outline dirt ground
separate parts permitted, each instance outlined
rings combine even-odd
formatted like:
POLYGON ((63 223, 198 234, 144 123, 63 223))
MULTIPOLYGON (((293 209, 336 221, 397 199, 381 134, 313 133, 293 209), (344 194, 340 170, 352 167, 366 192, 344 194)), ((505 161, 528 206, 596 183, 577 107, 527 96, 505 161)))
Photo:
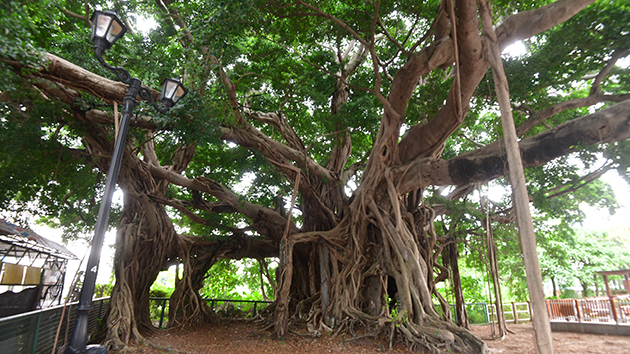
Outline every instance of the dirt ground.
MULTIPOLYGON (((319 338, 315 338, 293 334, 282 340, 271 340, 269 331, 265 331, 255 324, 241 321, 225 322, 219 326, 208 326, 182 330, 176 329, 160 330, 148 338, 153 342, 163 347, 163 349, 144 347, 139 349, 136 353, 156 354, 163 353, 188 353, 192 354, 203 353, 235 354, 245 353, 249 354, 266 353, 283 354, 306 353, 338 353, 359 354, 380 353, 389 351, 389 342, 385 337, 378 340, 367 338, 353 340, 325 335, 319 338)), ((553 332, 554 350, 555 354, 610 353, 630 353, 630 337, 553 332)), ((532 323, 507 326, 516 333, 508 335, 504 340, 490 340, 491 328, 487 325, 473 325, 472 331, 486 341, 492 353, 534 354, 532 323)), ((407 349, 399 343, 394 346, 392 352, 407 352, 407 349)))

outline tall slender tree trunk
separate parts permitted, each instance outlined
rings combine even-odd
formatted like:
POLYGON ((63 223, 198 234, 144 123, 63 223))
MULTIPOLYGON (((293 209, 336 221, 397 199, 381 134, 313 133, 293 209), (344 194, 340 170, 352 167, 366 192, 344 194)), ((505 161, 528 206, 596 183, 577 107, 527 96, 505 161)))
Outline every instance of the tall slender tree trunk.
POLYGON ((452 279, 455 298, 455 303, 457 322, 456 322, 458 326, 470 329, 468 317, 466 309, 466 304, 463 292, 458 262, 459 252, 457 243, 452 243, 448 245, 448 254, 450 257, 450 264, 452 272, 452 279))
POLYGON ((498 332, 497 335, 502 338, 507 334, 507 325, 505 319, 505 315, 503 307, 502 296, 500 285, 500 281, 498 269, 497 249, 493 235, 492 225, 489 218, 485 217, 484 223, 486 227, 488 258, 488 262, 490 266, 490 271, 492 280, 495 299, 495 304, 498 328, 498 332))
POLYGON ((501 113, 501 118, 508 161, 509 177, 513 192, 513 201, 517 222, 526 271, 528 288, 534 315, 533 321, 536 349, 539 354, 553 354, 553 348, 549 318, 546 309, 542 281, 542 277, 537 253, 535 236, 529 206, 529 199, 527 191, 523 168, 510 102, 508 84, 500 56, 496 35, 492 26, 492 15, 489 2, 485 0, 480 5, 483 31, 488 40, 488 59, 492 69, 496 91, 501 113))
MULTIPOLYGON (((119 350, 135 342, 136 344, 145 342, 142 332, 154 330, 150 318, 149 289, 168 260, 178 258, 182 247, 180 236, 176 233, 163 204, 151 198, 163 197, 169 182, 163 180, 156 180, 150 173, 150 164, 159 165, 158 159, 155 153, 153 140, 151 139, 140 147, 145 161, 141 161, 138 157, 127 150, 124 156, 119 178, 119 184, 124 192, 124 200, 123 211, 118 224, 114 265, 116 281, 112 294, 109 311, 105 318, 107 332, 104 342, 110 349, 119 350)), ((181 146, 174 154, 173 164, 170 168, 174 171, 182 172, 194 155, 194 146, 181 146)))

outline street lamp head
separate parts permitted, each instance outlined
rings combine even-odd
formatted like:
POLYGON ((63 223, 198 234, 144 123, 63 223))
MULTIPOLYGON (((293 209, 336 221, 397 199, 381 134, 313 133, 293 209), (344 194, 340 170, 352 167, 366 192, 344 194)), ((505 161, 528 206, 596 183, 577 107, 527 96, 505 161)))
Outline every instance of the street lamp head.
POLYGON ((169 108, 173 106, 183 97, 188 93, 188 91, 179 80, 175 79, 166 78, 162 83, 161 96, 161 100, 163 104, 169 108))
POLYGON ((108 49, 120 38, 126 33, 127 29, 122 22, 113 11, 95 11, 91 17, 92 27, 91 40, 94 42, 95 46, 100 48, 104 51, 108 49))

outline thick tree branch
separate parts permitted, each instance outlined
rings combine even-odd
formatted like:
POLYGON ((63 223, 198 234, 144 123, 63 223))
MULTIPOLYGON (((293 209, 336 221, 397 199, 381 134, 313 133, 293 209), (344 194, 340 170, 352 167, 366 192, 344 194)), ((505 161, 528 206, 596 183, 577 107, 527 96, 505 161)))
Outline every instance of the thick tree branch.
POLYGON ((502 50, 516 41, 528 38, 545 31, 561 23, 565 22, 587 6, 595 2, 595 0, 558 0, 558 1, 536 9, 528 11, 520 12, 509 17, 502 23, 495 30, 499 44, 499 49, 502 50))
MULTIPOLYGON (((534 10, 521 12, 506 19, 496 30, 499 49, 501 50, 513 42, 533 36, 567 20, 595 0, 560 0, 553 3, 534 10)), ((438 156, 445 141, 461 122, 456 113, 454 101, 454 89, 452 88, 444 106, 434 118, 425 124, 413 126, 401 140, 399 147, 401 162, 409 161, 418 157, 438 156)), ((490 66, 484 61, 478 48, 463 40, 473 32, 478 36, 478 28, 469 23, 463 23, 460 31, 462 55, 463 60, 461 94, 463 105, 463 116, 469 111, 469 102, 476 88, 490 66)), ((408 88, 403 95, 397 98, 401 102, 408 101, 414 88, 408 88)), ((463 14, 471 15, 473 9, 462 5, 463 14)), ((410 77, 417 77, 417 71, 406 74, 410 77)), ((446 53, 452 55, 452 49, 446 53)))
MULTIPOLYGON (((127 93, 127 85, 117 81, 113 81, 95 74, 62 58, 50 53, 43 53, 44 60, 40 67, 32 68, 28 68, 34 70, 22 71, 27 67, 9 58, 0 57, 0 61, 12 66, 15 71, 20 75, 24 72, 27 78, 40 77, 62 85, 66 88, 71 88, 85 92, 100 98, 108 102, 122 102, 127 93)), ((159 100, 160 93, 154 90, 151 90, 157 102, 159 100)), ((141 100, 139 96, 137 99, 141 100)))
POLYGON ((205 225, 212 225, 210 221, 203 218, 197 215, 187 208, 191 208, 208 211, 212 213, 233 213, 237 212, 236 208, 225 202, 209 202, 202 199, 193 197, 194 201, 171 199, 155 195, 151 195, 150 198, 156 202, 165 205, 171 206, 181 212, 195 222, 205 225), (201 199, 200 203, 194 199, 201 199))
POLYGON ((550 117, 560 112, 571 109, 582 107, 588 107, 601 102, 621 102, 630 98, 630 94, 612 95, 606 95, 601 92, 601 84, 608 75, 619 59, 628 53, 629 49, 623 49, 615 52, 612 57, 605 66, 595 77, 588 97, 569 100, 555 104, 537 113, 532 109, 526 106, 524 107, 530 114, 530 118, 517 127, 517 134, 521 136, 537 125, 543 122, 550 117))
POLYGON ((589 95, 588 97, 579 98, 561 102, 553 105, 539 112, 531 112, 531 117, 517 127, 517 133, 520 137, 525 134, 535 126, 542 123, 552 116, 561 112, 572 109, 583 107, 589 107, 601 102, 621 102, 630 99, 630 94, 612 95, 606 95, 599 93, 589 95))
POLYGON ((222 139, 231 141, 241 146, 254 149, 263 153, 269 161, 280 167, 279 165, 286 165, 285 174, 293 181, 295 177, 294 170, 290 168, 286 160, 293 161, 297 167, 307 169, 310 174, 317 176, 321 179, 334 180, 334 176, 332 176, 328 170, 318 164, 302 151, 295 150, 287 146, 268 137, 252 127, 242 129, 234 127, 232 129, 220 127, 222 139))
POLYGON ((90 28, 92 25, 92 24, 89 18, 89 13, 86 12, 86 15, 83 15, 77 14, 65 8, 62 8, 61 11, 67 15, 78 19, 84 21, 90 28))
MULTIPOLYGON (((540 166, 558 157, 566 155, 576 150, 580 146, 608 143, 630 138, 630 101, 625 101, 611 107, 583 117, 562 124, 535 136, 521 140, 519 144, 522 155, 524 167, 540 166)), ((393 171, 400 181, 400 194, 431 185, 460 185, 472 183, 489 181, 506 173, 505 147, 502 142, 492 144, 480 149, 461 155, 450 160, 444 160, 433 158, 420 158, 404 166, 398 167, 393 171)))
MULTIPOLYGON (((232 192, 220 184, 208 178, 200 177, 191 180, 179 174, 149 164, 149 168, 153 176, 166 180, 173 184, 193 190, 209 194, 220 200, 229 204, 237 211, 242 214, 251 219, 254 228, 260 235, 267 236, 278 243, 282 237, 287 220, 274 210, 266 208, 260 205, 244 201, 240 196, 232 192)), ((299 230, 291 221, 290 225, 291 233, 295 233, 299 230)))
POLYGON ((244 114, 248 117, 262 123, 270 125, 275 128, 285 140, 290 148, 300 151, 304 151, 305 147, 301 139, 290 125, 282 113, 268 112, 254 111, 248 108, 244 107, 242 109, 244 114))
MULTIPOLYGON (((96 109, 91 109, 86 112, 86 119, 96 123, 105 124, 113 126, 114 124, 113 119, 113 115, 109 112, 104 111, 96 109)), ((130 122, 130 127, 135 127, 142 128, 150 130, 157 130, 158 126, 153 122, 152 117, 143 116, 139 116, 130 122)))

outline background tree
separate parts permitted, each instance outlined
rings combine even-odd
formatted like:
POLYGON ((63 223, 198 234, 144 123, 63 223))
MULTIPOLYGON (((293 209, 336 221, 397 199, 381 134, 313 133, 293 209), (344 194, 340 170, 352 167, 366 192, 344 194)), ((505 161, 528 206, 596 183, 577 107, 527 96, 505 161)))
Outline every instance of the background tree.
MULTIPOLYGON (((285 336, 291 315, 304 312, 313 331, 350 329, 359 322, 384 331, 395 331, 411 346, 435 352, 484 352, 484 342, 438 315, 433 301, 444 302, 435 284, 450 277, 439 259, 450 240, 434 227, 434 218, 450 206, 433 204, 444 192, 450 202, 461 199, 481 184, 505 174, 506 166, 496 115, 496 101, 487 60, 487 39, 480 34, 478 3, 471 0, 347 2, 192 1, 177 3, 165 1, 114 3, 114 8, 134 32, 109 51, 107 60, 127 67, 148 86, 165 76, 180 74, 192 92, 169 115, 153 116, 140 105, 129 138, 118 183, 126 196, 117 220, 116 283, 107 320, 107 344, 116 348, 144 340, 141 331, 150 328, 148 293, 159 271, 175 259, 184 262, 184 274, 171 298, 171 316, 181 323, 201 323, 214 318, 198 295, 208 269, 222 259, 280 257, 277 296, 273 307, 276 335, 285 336), (394 326, 383 300, 388 288, 397 300, 400 326, 394 326), (153 18, 158 26, 144 34, 137 29, 137 15, 153 18)), ((66 1, 12 2, 2 5, 0 20, 7 34, 0 39, 2 71, 1 206, 6 210, 32 209, 77 230, 90 229, 113 145, 113 105, 122 100, 126 90, 94 60, 88 33, 90 12, 107 4, 66 1), (22 168, 24 160, 39 168, 22 168)), ((566 0, 518 5, 501 1, 493 2, 495 30, 500 50, 523 39, 529 54, 504 61, 511 84, 524 167, 540 167, 547 175, 529 187, 535 206, 538 196, 577 193, 604 169, 617 169, 627 176, 627 140, 629 136, 628 70, 615 65, 629 50, 627 8, 617 1, 566 0), (604 168, 580 176, 570 160, 548 163, 569 154, 588 164, 604 159, 604 168)))

